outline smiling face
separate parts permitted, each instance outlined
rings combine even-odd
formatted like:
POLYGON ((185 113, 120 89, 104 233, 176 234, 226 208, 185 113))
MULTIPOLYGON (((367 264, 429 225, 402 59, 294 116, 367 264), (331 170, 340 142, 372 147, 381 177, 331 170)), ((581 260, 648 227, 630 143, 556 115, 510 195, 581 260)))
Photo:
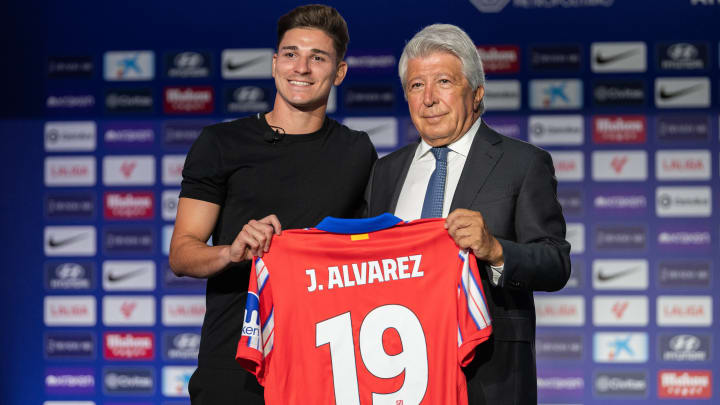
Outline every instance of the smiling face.
POLYGON ((427 56, 410 59, 407 65, 405 91, 412 121, 425 142, 432 146, 442 146, 450 144, 465 134, 480 115, 478 108, 484 94, 484 88, 481 86, 473 90, 463 73, 461 60, 451 53, 443 52, 434 52, 427 56))
POLYGON ((347 69, 346 62, 337 62, 337 56, 331 37, 321 30, 312 28, 295 28, 287 31, 280 42, 277 53, 273 56, 272 73, 277 87, 276 108, 279 102, 289 107, 305 111, 325 108, 330 91, 333 85, 339 85, 344 79, 347 69))

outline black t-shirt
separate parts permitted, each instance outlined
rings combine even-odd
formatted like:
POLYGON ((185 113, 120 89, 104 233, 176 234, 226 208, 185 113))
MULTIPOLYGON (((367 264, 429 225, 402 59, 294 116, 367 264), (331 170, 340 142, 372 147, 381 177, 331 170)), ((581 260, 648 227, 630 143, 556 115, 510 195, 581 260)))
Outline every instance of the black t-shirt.
MULTIPOLYGON (((229 245, 249 220, 262 218, 270 214, 276 214, 284 229, 314 227, 324 216, 345 217, 356 217, 361 214, 364 189, 377 154, 366 133, 352 130, 327 117, 320 130, 310 134, 286 135, 277 143, 266 142, 264 135, 271 131, 263 115, 254 116, 206 127, 190 149, 185 162, 180 196, 210 202, 222 206, 212 235, 213 245, 229 245)), ((250 267, 250 261, 245 261, 232 266, 207 281, 206 313, 203 325, 199 359, 199 366, 221 368, 239 368, 234 358, 241 331, 250 267)))

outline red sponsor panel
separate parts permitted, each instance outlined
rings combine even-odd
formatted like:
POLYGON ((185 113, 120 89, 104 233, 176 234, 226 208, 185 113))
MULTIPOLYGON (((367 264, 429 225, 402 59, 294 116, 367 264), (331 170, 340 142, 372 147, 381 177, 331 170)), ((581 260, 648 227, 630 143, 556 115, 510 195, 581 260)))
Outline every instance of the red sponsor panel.
POLYGON ((104 358, 108 360, 151 360, 154 358, 155 346, 155 339, 153 333, 149 332, 106 332, 103 336, 103 348, 104 358))
POLYGON ((137 191, 133 192, 104 192, 104 218, 109 219, 152 219, 154 216, 155 201, 153 192, 149 191, 137 191))
POLYGON ((520 50, 519 46, 513 45, 489 45, 485 46, 477 46, 485 73, 515 73, 519 71, 520 67, 520 50))
POLYGON ((212 113, 214 109, 214 89, 210 86, 175 86, 171 87, 164 87, 163 107, 165 114, 203 114, 212 113))
POLYGON ((708 370, 660 370, 658 374, 658 398, 697 399, 709 399, 712 395, 712 371, 708 370))
POLYGON ((599 115, 593 117, 593 125, 592 134, 594 143, 599 144, 636 144, 645 143, 647 138, 647 121, 645 116, 639 115, 599 115))

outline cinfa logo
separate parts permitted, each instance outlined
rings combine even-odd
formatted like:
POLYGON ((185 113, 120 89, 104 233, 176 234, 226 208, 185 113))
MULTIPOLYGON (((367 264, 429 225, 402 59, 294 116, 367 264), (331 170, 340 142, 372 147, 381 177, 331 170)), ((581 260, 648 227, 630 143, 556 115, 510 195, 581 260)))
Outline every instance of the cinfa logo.
POLYGON ((660 370, 658 374, 658 398, 668 398, 689 399, 693 398, 700 399, 708 399, 712 397, 712 371, 708 370, 660 370))

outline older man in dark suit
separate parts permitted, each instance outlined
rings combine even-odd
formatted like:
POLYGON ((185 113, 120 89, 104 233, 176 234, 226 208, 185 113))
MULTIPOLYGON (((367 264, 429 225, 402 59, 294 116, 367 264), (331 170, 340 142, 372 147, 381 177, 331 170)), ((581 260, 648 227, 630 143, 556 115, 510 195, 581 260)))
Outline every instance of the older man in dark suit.
POLYGON ((499 134, 480 119, 484 109, 484 73, 476 47, 464 31, 453 25, 437 24, 424 28, 406 45, 399 63, 399 72, 412 120, 422 139, 395 152, 376 162, 366 193, 369 216, 390 212, 405 220, 432 217, 447 217, 446 228, 460 248, 471 249, 483 271, 482 281, 492 318, 494 334, 490 341, 478 347, 474 360, 467 369, 469 404, 535 404, 537 400, 534 341, 535 335, 535 317, 533 291, 554 291, 563 288, 570 275, 569 244, 565 239, 565 222, 556 195, 556 181, 550 154, 534 146, 499 134))

